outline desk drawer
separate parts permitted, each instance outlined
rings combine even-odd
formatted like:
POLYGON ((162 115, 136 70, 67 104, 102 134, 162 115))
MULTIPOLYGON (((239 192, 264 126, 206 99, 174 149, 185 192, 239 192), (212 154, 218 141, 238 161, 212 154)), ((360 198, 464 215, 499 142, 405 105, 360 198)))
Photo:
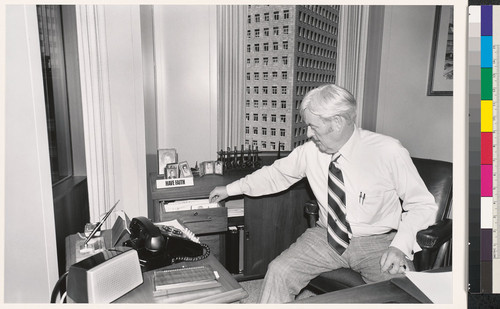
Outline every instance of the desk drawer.
POLYGON ((226 232, 227 228, 227 208, 223 207, 219 207, 215 208, 202 209, 167 212, 161 211, 160 216, 160 221, 167 221, 176 219, 183 224, 196 235, 203 234, 226 232))

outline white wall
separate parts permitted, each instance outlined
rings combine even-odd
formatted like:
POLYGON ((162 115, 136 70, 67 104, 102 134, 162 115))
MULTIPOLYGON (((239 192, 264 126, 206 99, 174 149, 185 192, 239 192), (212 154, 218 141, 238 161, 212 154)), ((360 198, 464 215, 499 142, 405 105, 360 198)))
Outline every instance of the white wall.
POLYGON ((108 64, 113 136, 113 156, 115 193, 121 204, 117 209, 123 209, 130 218, 138 216, 147 216, 147 184, 144 105, 142 57, 140 17, 140 9, 139 5, 127 6, 109 5, 105 6, 108 64))
POLYGON ((157 108, 158 148, 176 148, 179 156, 179 161, 187 161, 192 166, 197 162, 216 159, 217 143, 217 110, 216 93, 217 89, 216 58, 217 60, 215 29, 216 29, 215 6, 191 5, 181 6, 166 5, 154 7, 155 50, 157 63, 157 108))
POLYGON ((6 152, 5 173, 5 234, 1 236, 5 240, 4 263, 4 302, 28 302, 45 303, 49 302, 51 291, 58 278, 55 229, 46 120, 36 12, 35 6, 10 5, 6 7, 6 87, 5 98, 6 102, 5 113, 6 118, 5 147, 6 152))
POLYGON ((408 150, 412 156, 452 161, 452 124, 453 104, 451 96, 426 96, 428 72, 434 21, 435 6, 387 6, 385 12, 385 16, 379 96, 378 101, 378 111, 376 131, 399 139, 408 150))

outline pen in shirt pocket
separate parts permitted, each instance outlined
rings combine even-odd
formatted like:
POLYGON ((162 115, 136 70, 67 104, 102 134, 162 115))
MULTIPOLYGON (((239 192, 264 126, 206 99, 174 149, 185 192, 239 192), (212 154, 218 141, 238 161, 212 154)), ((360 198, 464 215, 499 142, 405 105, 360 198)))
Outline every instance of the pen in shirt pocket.
POLYGON ((359 198, 359 203, 363 205, 364 203, 365 198, 366 194, 360 191, 359 198))

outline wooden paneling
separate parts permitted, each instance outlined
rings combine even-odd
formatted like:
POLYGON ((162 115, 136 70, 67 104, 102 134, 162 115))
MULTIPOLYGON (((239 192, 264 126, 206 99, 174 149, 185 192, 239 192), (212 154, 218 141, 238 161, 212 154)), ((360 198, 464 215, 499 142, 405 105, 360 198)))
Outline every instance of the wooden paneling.
POLYGON ((245 276, 264 275, 270 262, 283 251, 289 247, 307 228, 307 221, 304 215, 304 203, 313 198, 312 193, 306 180, 303 180, 282 193, 259 197, 245 197, 245 230, 246 234, 245 247, 245 266, 244 270, 245 276))

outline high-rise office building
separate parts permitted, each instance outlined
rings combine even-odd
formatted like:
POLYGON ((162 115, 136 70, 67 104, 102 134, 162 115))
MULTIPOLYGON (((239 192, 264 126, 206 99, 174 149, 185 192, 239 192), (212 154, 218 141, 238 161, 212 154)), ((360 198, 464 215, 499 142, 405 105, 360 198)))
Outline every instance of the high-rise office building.
POLYGON ((339 6, 305 5, 249 5, 246 35, 246 53, 245 134, 245 142, 264 151, 283 150, 291 150, 307 141, 306 133, 307 129, 299 114, 299 107, 302 99, 309 90, 326 83, 335 83, 338 33, 339 6))

